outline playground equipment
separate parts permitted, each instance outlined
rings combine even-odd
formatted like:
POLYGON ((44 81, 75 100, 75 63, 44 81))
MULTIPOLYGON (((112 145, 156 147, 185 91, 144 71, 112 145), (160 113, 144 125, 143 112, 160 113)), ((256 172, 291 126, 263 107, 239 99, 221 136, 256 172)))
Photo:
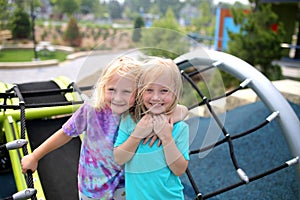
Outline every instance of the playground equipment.
MULTIPOLYGON (((15 194, 15 198, 21 195, 23 190, 24 193, 33 195, 32 199, 78 199, 77 184, 77 165, 80 147, 80 139, 76 138, 62 148, 52 154, 46 159, 41 160, 38 170, 33 174, 29 171, 25 176, 22 174, 20 162, 22 157, 28 154, 48 137, 66 121, 69 115, 73 113, 80 105, 82 101, 80 96, 81 90, 65 77, 59 77, 53 80, 41 82, 36 82, 20 84, 15 85, 2 83, 0 85, 0 96, 1 108, 0 122, 2 130, 0 133, 2 143, 9 142, 4 145, 10 147, 13 141, 18 140, 17 144, 21 144, 23 140, 29 141, 29 145, 23 145, 21 149, 9 150, 9 160, 4 156, 3 170, 10 170, 13 172, 16 188, 20 193, 15 194), (61 185, 63 182, 69 185, 67 188, 61 185), (35 188, 36 192, 29 191, 30 188, 35 188), (59 169, 67 169, 62 171, 59 169)), ((2 147, 2 151, 6 150, 2 147)))
MULTIPOLYGON (((229 156, 238 176, 240 177, 240 182, 230 185, 210 193, 203 195, 198 188, 188 168, 187 174, 192 184, 197 199, 206 199, 212 197, 253 181, 257 180, 265 176, 269 175, 289 166, 296 165, 298 183, 300 180, 300 168, 299 164, 300 146, 300 124, 297 116, 287 101, 265 76, 249 64, 242 60, 234 56, 221 52, 201 49, 190 52, 178 57, 175 61, 179 67, 184 78, 189 82, 200 98, 201 100, 194 105, 189 107, 191 109, 200 105, 206 105, 215 123, 219 130, 223 135, 223 139, 214 142, 198 149, 190 149, 190 155, 207 151, 222 144, 227 143, 229 150, 229 156), (240 138, 261 128, 272 121, 276 119, 283 133, 293 157, 285 162, 260 174, 250 177, 245 172, 240 166, 234 150, 233 140, 240 138), (265 105, 268 107, 271 113, 264 122, 257 126, 236 135, 232 135, 225 129, 225 120, 219 117, 212 106, 214 101, 227 97, 238 90, 246 87, 251 88, 265 105), (203 94, 195 83, 193 77, 211 69, 216 69, 228 73, 241 81, 241 84, 236 88, 218 97, 209 98, 203 94)), ((194 124, 190 123, 193 130, 200 132, 197 128, 193 128, 194 124)), ((236 122, 239 123, 247 123, 245 122, 236 122)))
MULTIPOLYGON (((202 153, 220 145, 228 145, 230 151, 229 158, 241 181, 204 195, 198 187, 191 171, 187 169, 187 175, 195 193, 195 199, 207 199, 247 184, 285 168, 294 165, 298 174, 297 180, 300 180, 299 175, 300 135, 299 137, 300 128, 299 119, 287 101, 277 90, 268 79, 249 64, 235 57, 225 53, 207 50, 203 53, 196 50, 179 57, 175 60, 185 81, 197 96, 198 102, 187 107, 192 110, 202 105, 206 106, 220 134, 215 139, 212 143, 207 143, 199 149, 190 149, 190 155, 202 153), (292 155, 286 162, 255 176, 249 176, 244 168, 240 164, 235 154, 235 149, 232 141, 255 131, 276 120, 283 132, 292 155), (270 110, 270 114, 264 122, 238 135, 232 135, 226 129, 224 120, 217 113, 214 108, 213 103, 218 100, 227 97, 238 90, 246 87, 251 88, 270 110), (211 98, 204 95, 195 82, 195 77, 211 69, 225 71, 241 81, 238 87, 220 96, 211 98), (220 140, 216 140, 220 137, 224 137, 220 140)), ((26 198, 22 194, 30 194, 30 199, 68 199, 72 200, 78 199, 77 182, 77 169, 79 153, 81 142, 80 138, 76 138, 61 148, 48 155, 40 161, 38 170, 33 173, 29 172, 24 176, 21 172, 20 162, 22 157, 31 152, 60 127, 83 102, 82 94, 87 90, 91 91, 92 87, 77 87, 76 84, 64 77, 59 77, 50 81, 26 83, 13 85, 13 84, 0 83, 0 140, 2 144, 0 151, 9 151, 5 155, 3 171, 12 171, 16 187, 16 194, 8 194, 8 199, 26 198), (20 144, 21 149, 10 149, 12 144, 20 144)), ((196 136, 199 131, 193 117, 187 120, 190 126, 192 139, 197 140, 196 136)))

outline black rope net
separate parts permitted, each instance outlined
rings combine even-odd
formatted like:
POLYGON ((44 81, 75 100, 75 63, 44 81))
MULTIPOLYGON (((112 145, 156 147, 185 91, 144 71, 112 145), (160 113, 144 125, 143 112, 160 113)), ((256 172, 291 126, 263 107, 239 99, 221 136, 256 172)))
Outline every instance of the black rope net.
MULTIPOLYGON (((256 133, 260 131, 269 124, 278 117, 280 113, 277 111, 269 113, 260 123, 238 133, 231 133, 226 127, 225 117, 216 112, 212 103, 221 99, 225 99, 239 90, 246 88, 251 81, 250 79, 246 79, 235 88, 216 96, 207 96, 199 88, 199 82, 203 81, 206 72, 210 70, 216 70, 215 63, 210 66, 195 66, 187 60, 178 63, 182 75, 186 83, 194 92, 197 97, 198 102, 190 105, 188 110, 192 110, 200 106, 204 105, 208 111, 210 118, 210 122, 214 128, 209 127, 206 129, 201 130, 199 125, 204 118, 197 117, 191 118, 186 121, 190 126, 190 141, 190 163, 186 173, 190 186, 183 177, 184 186, 191 189, 185 191, 187 199, 208 199, 213 197, 223 199, 229 197, 220 195, 243 185, 248 185, 252 182, 272 174, 297 163, 299 158, 294 158, 290 156, 285 156, 286 160, 276 163, 270 158, 273 165, 267 168, 257 165, 257 170, 248 169, 248 165, 244 160, 239 158, 244 157, 239 152, 241 148, 236 149, 235 141, 244 139, 247 141, 244 137, 252 133, 256 133), (212 177, 210 182, 206 185, 200 180, 203 178, 208 180, 204 177, 209 176, 209 172, 213 167, 217 167, 224 176, 216 177, 212 177), (221 150, 221 157, 217 158, 213 156, 214 161, 210 161, 210 165, 206 168, 200 168, 208 159, 210 153, 215 150, 221 150), (220 132, 219 137, 215 137, 214 140, 209 141, 205 135, 210 133, 204 133, 209 129, 214 129, 214 132, 220 132), (228 161, 226 166, 232 166, 229 172, 224 169, 219 159, 228 161), (193 190, 194 195, 190 194, 193 190), (251 172, 256 170, 256 173, 251 172)), ((256 194, 245 194, 245 196, 231 196, 230 199, 251 199, 256 194)), ((258 146, 256 151, 261 151, 257 157, 263 157, 263 161, 268 159, 261 154, 266 147, 258 146)), ((236 123, 247 123, 252 124, 248 121, 240 121, 236 123)), ((231 120, 227 115, 226 120, 231 120)), ((250 158, 247 162, 253 162, 250 158)), ((295 197, 297 192, 293 191, 295 197)), ((264 188, 267 192, 269 188, 264 188)), ((250 115, 256 115, 255 112, 250 115)), ((294 183, 297 184, 296 178, 294 183)), ((280 128, 276 130, 278 133, 280 128)), ((245 148, 242 152, 245 152, 245 148)), ((255 146, 256 144, 251 145, 255 146)))

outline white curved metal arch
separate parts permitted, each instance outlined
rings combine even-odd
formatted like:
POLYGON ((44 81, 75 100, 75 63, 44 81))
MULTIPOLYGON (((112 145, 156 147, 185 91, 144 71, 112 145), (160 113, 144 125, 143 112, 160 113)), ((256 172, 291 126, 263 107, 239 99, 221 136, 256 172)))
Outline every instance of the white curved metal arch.
MULTIPOLYGON (((187 60, 192 63, 194 62, 198 64, 211 65, 215 65, 222 70, 232 75, 243 82, 246 79, 251 79, 251 82, 247 86, 253 90, 257 95, 266 105, 272 112, 279 111, 279 117, 276 118, 282 130, 287 142, 292 155, 295 157, 300 157, 300 123, 298 118, 294 111, 288 102, 269 80, 260 72, 252 66, 246 62, 232 55, 222 52, 210 50, 199 49, 185 54, 175 59, 176 64, 177 63, 184 60, 187 60)), ((296 166, 298 178, 300 184, 300 166, 299 161, 296 166)))

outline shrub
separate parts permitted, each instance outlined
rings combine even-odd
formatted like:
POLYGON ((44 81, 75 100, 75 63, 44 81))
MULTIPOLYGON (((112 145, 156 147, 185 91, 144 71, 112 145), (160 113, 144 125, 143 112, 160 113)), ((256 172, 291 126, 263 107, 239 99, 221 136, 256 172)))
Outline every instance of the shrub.
POLYGON ((23 10, 19 8, 15 11, 13 18, 11 22, 11 29, 12 35, 14 39, 28 39, 30 36, 30 29, 31 25, 30 24, 29 15, 23 10))
POLYGON ((79 47, 81 44, 82 39, 80 33, 77 21, 73 16, 71 16, 68 23, 66 31, 64 35, 64 39, 68 42, 68 44, 74 47, 79 47))

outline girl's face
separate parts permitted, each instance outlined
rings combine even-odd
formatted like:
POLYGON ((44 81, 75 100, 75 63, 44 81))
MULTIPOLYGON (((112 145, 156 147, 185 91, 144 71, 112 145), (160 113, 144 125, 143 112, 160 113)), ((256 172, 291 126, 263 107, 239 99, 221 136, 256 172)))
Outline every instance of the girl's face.
POLYGON ((163 74, 163 75, 156 79, 154 82, 150 83, 144 92, 142 97, 143 99, 143 103, 149 112, 153 114, 161 114, 169 110, 169 109, 172 104, 174 99, 174 95, 173 90, 170 89, 172 82, 171 78, 167 74, 163 74))
POLYGON ((135 80, 120 76, 116 74, 112 78, 107 84, 105 90, 105 100, 108 105, 109 105, 113 112, 117 114, 121 114, 129 110, 129 108, 133 106, 135 101, 136 89, 136 84, 135 80))

